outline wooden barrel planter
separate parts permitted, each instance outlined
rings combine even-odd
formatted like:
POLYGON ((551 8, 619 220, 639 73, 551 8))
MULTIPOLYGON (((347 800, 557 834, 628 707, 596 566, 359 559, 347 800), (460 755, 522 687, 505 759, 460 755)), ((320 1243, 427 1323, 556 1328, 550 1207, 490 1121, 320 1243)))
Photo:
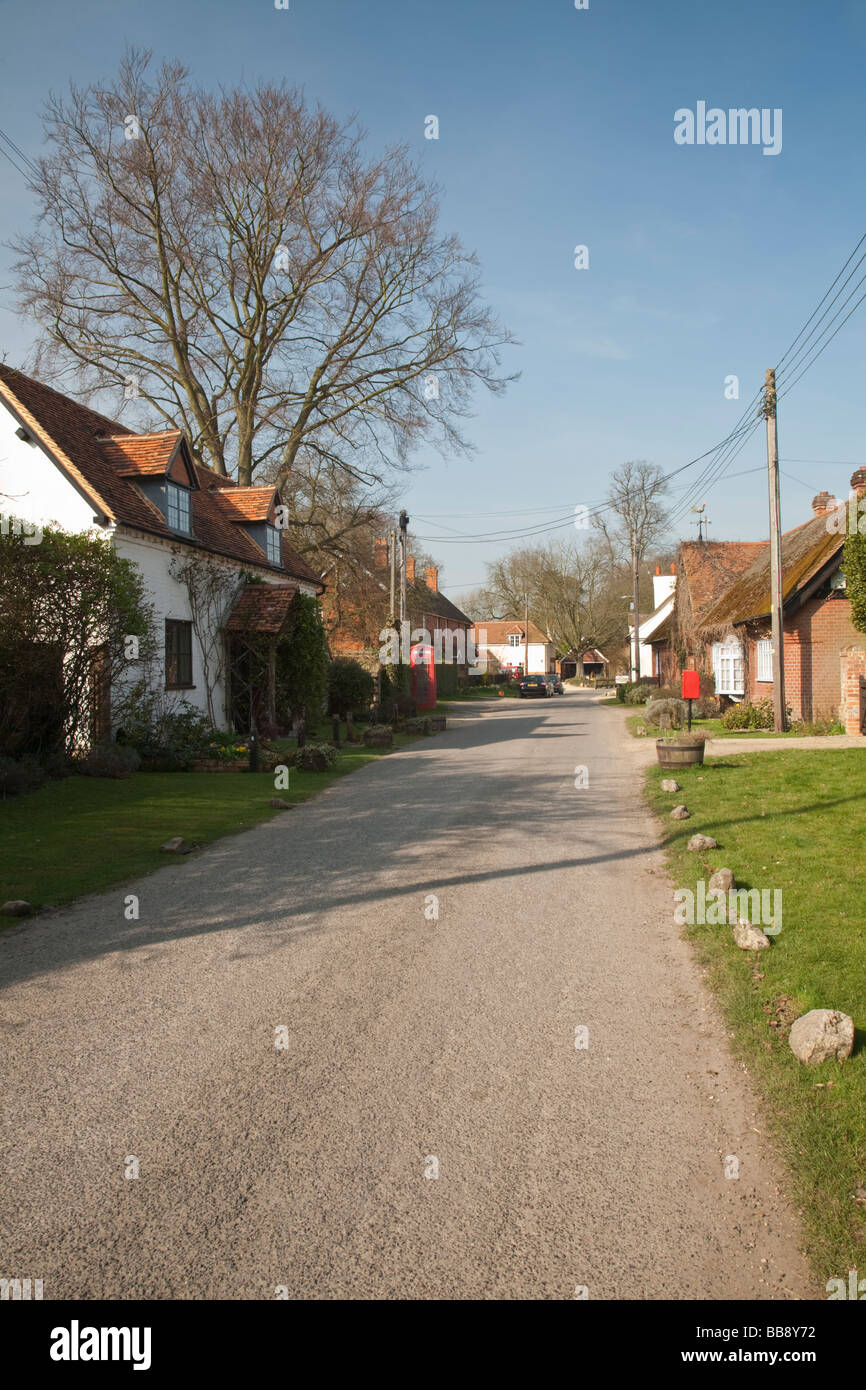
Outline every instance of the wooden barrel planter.
POLYGON ((704 760, 705 744, 705 739, 698 740, 684 738, 672 740, 657 740, 656 745, 658 763, 662 769, 673 770, 687 766, 702 764, 704 760))

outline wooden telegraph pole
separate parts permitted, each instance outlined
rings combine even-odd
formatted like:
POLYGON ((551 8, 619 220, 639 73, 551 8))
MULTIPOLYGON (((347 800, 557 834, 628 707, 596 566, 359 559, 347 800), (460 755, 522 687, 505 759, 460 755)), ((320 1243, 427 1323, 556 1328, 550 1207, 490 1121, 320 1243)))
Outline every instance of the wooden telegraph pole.
POLYGON ((407 577, 406 573, 407 551, 407 531, 409 519, 405 510, 401 510, 399 517, 400 539, 400 642, 401 663, 405 654, 408 660, 408 653, 404 653, 404 632, 407 619, 406 604, 406 589, 407 577))
POLYGON ((766 420, 769 494, 770 558, 774 719, 775 732, 784 732, 787 727, 787 717, 784 678, 784 648, 780 490, 778 460, 777 409, 775 374, 774 369, 767 369, 765 376, 764 401, 762 411, 766 420))
POLYGON ((632 579, 633 583, 633 630, 632 653, 632 680, 637 682, 640 678, 640 659, 639 618, 639 569, 637 537, 633 529, 631 536, 632 579))
POLYGON ((524 654, 524 678, 530 674, 528 657, 529 647, 529 608, 528 591, 525 595, 525 631, 524 654))

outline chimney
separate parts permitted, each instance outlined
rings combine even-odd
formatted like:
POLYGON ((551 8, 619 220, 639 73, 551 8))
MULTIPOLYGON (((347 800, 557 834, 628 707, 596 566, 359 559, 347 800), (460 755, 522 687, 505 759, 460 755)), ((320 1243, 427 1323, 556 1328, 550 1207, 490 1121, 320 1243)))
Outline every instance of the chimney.
POLYGON ((661 573, 661 569, 659 565, 657 565, 655 569, 655 575, 660 577, 661 573))
POLYGON ((670 567, 670 573, 675 576, 676 573, 676 562, 672 560, 670 567))
POLYGON ((426 586, 434 592, 438 592, 438 569, 435 567, 426 567, 426 586))
POLYGON ((375 568, 387 568, 388 560, 388 543, 386 539, 376 539, 374 542, 374 564, 375 568))
POLYGON ((407 583, 414 584, 415 580, 415 556, 407 556, 406 561, 406 575, 407 583))
POLYGON ((834 511, 838 508, 839 504, 836 498, 826 491, 822 491, 813 498, 811 506, 815 516, 821 516, 834 511))
POLYGON ((858 498, 866 495, 866 468, 862 467, 855 471, 851 478, 850 483, 852 489, 858 498))

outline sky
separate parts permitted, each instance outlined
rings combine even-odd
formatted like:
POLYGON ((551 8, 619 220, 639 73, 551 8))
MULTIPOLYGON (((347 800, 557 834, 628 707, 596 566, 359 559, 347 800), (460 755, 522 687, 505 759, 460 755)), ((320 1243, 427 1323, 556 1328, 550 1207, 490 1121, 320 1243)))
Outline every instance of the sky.
MULTIPOLYGON (((0 126, 32 158, 41 150, 41 106, 50 92, 112 76, 127 43, 182 62, 206 86, 284 79, 342 118, 356 113, 373 152, 404 143, 441 192, 441 224, 479 258, 484 298, 519 342, 505 351, 503 370, 521 375, 502 397, 480 392, 466 429, 475 449, 468 458, 418 450, 400 495, 419 545, 441 561, 443 587, 453 597, 484 582, 485 564, 526 541, 506 538, 544 526, 527 540, 576 539, 574 510, 603 500, 610 472, 628 459, 646 459, 671 473, 726 438, 771 367, 778 363, 866 231, 864 165, 866 7, 861 0, 591 0, 579 11, 572 0, 290 0, 287 10, 261 0, 0 0, 0 126), (705 107, 781 110, 781 151, 765 155, 760 144, 677 144, 675 113, 705 107), (439 117, 439 139, 424 139, 428 115, 439 117), (588 268, 575 269, 576 246, 588 247, 588 268), (739 399, 726 398, 726 378, 738 377, 739 399)), ((866 461, 864 304, 778 406, 784 528, 808 520, 812 495, 823 489, 845 497, 853 468, 866 461)), ((767 536, 766 447, 760 427, 712 487, 689 491, 703 464, 685 470, 670 483, 675 537, 697 537, 691 503, 706 503, 710 539, 757 539, 767 536)), ((0 357, 24 366, 39 328, 15 312, 11 252, 0 247, 0 357)), ((0 157, 0 242, 29 229, 35 206, 21 175, 0 157)))

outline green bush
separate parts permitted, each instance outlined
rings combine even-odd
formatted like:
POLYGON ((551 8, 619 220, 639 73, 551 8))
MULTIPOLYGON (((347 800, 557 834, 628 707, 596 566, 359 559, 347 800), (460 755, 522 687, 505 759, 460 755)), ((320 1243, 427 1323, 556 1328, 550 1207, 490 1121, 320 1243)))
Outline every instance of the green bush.
POLYGON ((77 766, 77 770, 81 775, 94 777, 123 779, 130 776, 140 768, 141 758, 136 749, 129 745, 112 742, 104 742, 93 747, 77 766))
POLYGON ((219 756, 212 748, 223 737, 210 723, 206 716, 193 706, 185 702, 173 709, 158 708, 155 703, 144 702, 136 714, 128 716, 116 736, 117 744, 132 747, 144 762, 161 771, 174 771, 185 770, 198 758, 219 756))
POLYGON ((639 682, 635 682, 626 687, 625 703, 633 706, 644 704, 650 697, 656 693, 656 687, 652 685, 639 682))
POLYGON ((734 730, 746 730, 773 729, 774 725, 773 703, 770 699, 766 698, 753 702, 743 701, 730 707, 722 717, 722 724, 725 729, 734 730))
POLYGON ((458 693, 458 669, 455 664, 443 662, 436 665, 435 670, 437 698, 448 698, 458 693))
POLYGON ((301 748, 297 749, 294 755, 294 765, 298 770, 319 772, 328 770, 335 765, 339 756, 336 748, 329 744, 319 743, 307 743, 301 748))
POLYGON ((328 674, 328 712, 343 717, 348 713, 368 708, 373 698, 375 685, 374 677, 355 659, 344 657, 338 657, 331 662, 328 674))
POLYGON ((679 699, 669 697, 648 700, 646 707, 644 717, 646 723, 655 727, 661 727, 663 723, 667 723, 667 727, 677 729, 681 727, 686 715, 686 708, 684 702, 679 699))

